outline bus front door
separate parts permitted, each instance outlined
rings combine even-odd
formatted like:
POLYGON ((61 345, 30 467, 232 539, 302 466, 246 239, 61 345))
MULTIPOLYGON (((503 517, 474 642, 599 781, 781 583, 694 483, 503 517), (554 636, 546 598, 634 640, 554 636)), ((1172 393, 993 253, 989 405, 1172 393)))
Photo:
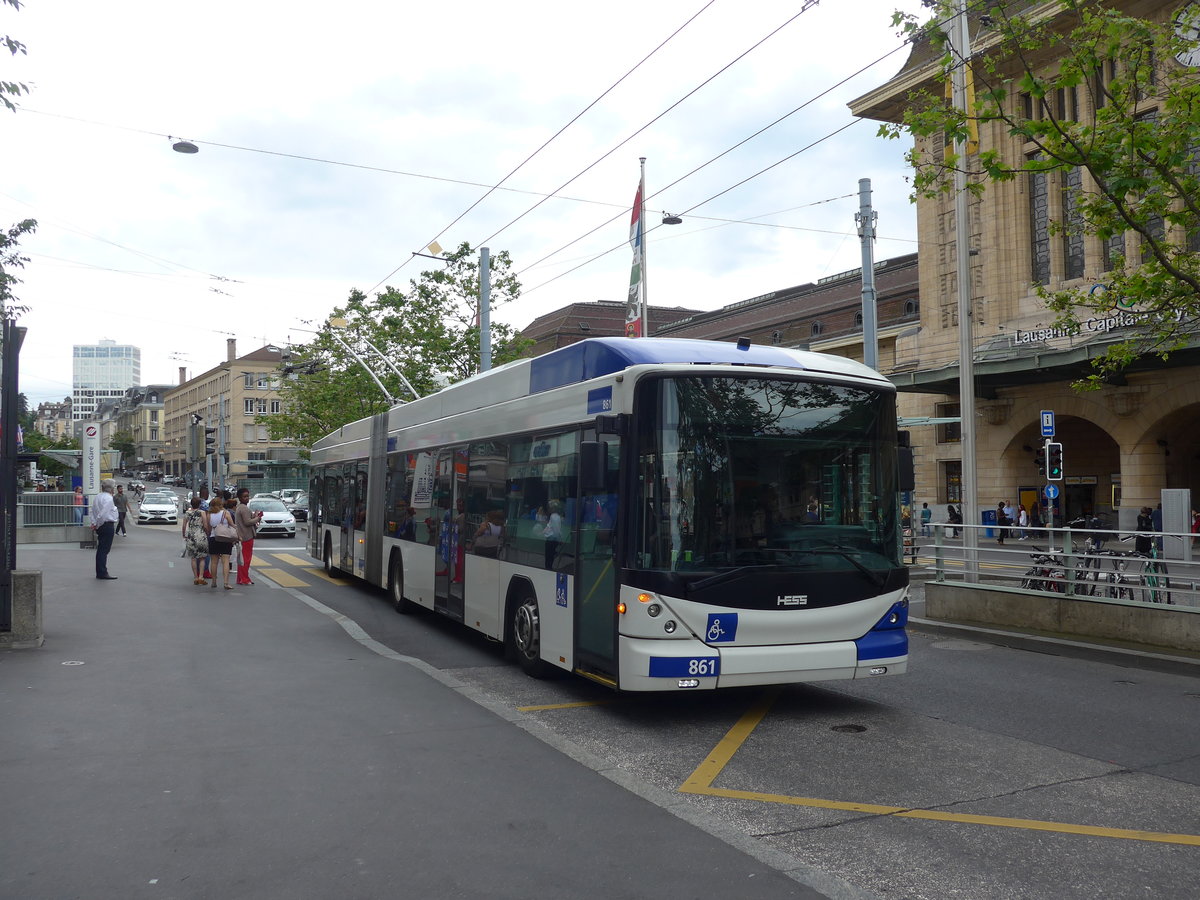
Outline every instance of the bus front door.
POLYGON ((616 533, 618 518, 618 481, 619 443, 611 438, 607 447, 606 483, 602 490, 582 492, 578 532, 578 565, 576 581, 575 625, 576 633, 577 665, 586 670, 616 678, 617 594, 617 576, 615 564, 616 533))
POLYGON ((438 518, 438 531, 435 558, 435 609, 459 621, 463 621, 464 611, 466 517, 466 487, 468 454, 467 447, 441 449, 436 462, 433 495, 433 502, 438 518))

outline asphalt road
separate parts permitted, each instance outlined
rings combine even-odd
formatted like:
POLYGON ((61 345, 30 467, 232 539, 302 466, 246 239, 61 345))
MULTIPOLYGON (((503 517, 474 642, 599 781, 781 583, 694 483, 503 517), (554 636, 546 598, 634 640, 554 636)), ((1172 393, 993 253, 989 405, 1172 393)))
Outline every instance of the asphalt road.
POLYGON ((537 682, 504 661, 499 646, 430 613, 398 616, 380 591, 356 582, 329 581, 305 555, 301 538, 255 542, 261 590, 271 590, 262 574, 272 568, 303 584, 288 590, 345 616, 382 647, 417 658, 472 686, 495 705, 523 718, 551 747, 608 761, 645 795, 671 798, 694 815, 878 896, 913 898, 1106 898, 1194 896, 1200 853, 1200 678, 1149 669, 1133 659, 1126 665, 1075 658, 1066 651, 1028 652, 964 638, 913 632, 909 675, 896 678, 685 695, 621 696, 570 675, 537 682))

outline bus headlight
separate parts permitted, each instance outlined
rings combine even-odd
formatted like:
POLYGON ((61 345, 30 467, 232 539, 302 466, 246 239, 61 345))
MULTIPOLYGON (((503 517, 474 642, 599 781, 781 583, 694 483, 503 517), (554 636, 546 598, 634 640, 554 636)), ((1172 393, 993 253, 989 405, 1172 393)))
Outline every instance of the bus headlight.
POLYGON ((660 615, 662 611, 661 604, 653 603, 646 608, 647 614, 651 617, 656 617, 660 615))
POLYGON ((673 620, 667 620, 664 624, 664 630, 667 634, 671 634, 675 632, 677 627, 677 623, 673 620))

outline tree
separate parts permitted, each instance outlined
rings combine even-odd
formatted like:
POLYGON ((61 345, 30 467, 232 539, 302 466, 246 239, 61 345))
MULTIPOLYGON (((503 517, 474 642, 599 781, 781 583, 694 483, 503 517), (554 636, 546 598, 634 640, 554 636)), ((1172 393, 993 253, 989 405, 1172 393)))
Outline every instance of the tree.
MULTIPOLYGON (((0 79, 0 101, 10 110, 15 112, 17 108, 14 102, 10 100, 10 96, 18 96, 29 93, 28 87, 22 83, 0 79)), ((8 49, 11 55, 26 55, 26 46, 8 35, 3 35, 0 39, 0 43, 8 49)), ((0 0, 4 3, 19 11, 21 6, 20 0, 0 0)))
POLYGON ((27 219, 9 228, 7 232, 0 231, 0 317, 16 318, 16 316, 28 310, 27 306, 17 304, 14 289, 21 281, 13 272, 17 269, 21 269, 29 261, 27 257, 21 256, 17 248, 21 237, 34 232, 38 226, 36 220, 27 219))
MULTIPOLYGON (((1052 291, 1038 284, 1037 293, 1057 315, 1055 327, 1077 332, 1083 320, 1115 311, 1137 325, 1094 362, 1095 372, 1081 386, 1095 387, 1142 355, 1155 354, 1164 359, 1193 340, 1200 321, 1200 83, 1194 69, 1176 63, 1176 57, 1196 50, 1196 23, 1156 23, 1086 0, 1062 0, 1056 15, 1045 15, 1044 5, 993 2, 979 21, 971 64, 974 97, 965 110, 954 109, 941 89, 914 92, 901 125, 883 125, 881 134, 893 138, 907 132, 919 139, 909 154, 916 196, 933 197, 951 190, 954 170, 966 171, 969 190, 979 195, 988 184, 1033 174, 1056 179, 1066 195, 1061 218, 1049 223, 1051 233, 1065 238, 1087 234, 1099 238, 1108 253, 1107 292, 1084 287, 1052 291), (962 158, 949 149, 958 140, 968 146, 984 128, 1006 137, 962 158), (947 150, 935 146, 940 136, 947 150)), ((934 3, 934 21, 922 23, 898 13, 894 19, 917 41, 928 41, 941 51, 938 86, 947 84, 958 61, 937 22, 950 19, 957 4, 949 0, 934 3)))
MULTIPOLYGON (((404 402, 414 398, 406 385, 374 352, 375 347, 400 370, 421 397, 479 371, 479 329, 477 321, 479 266, 477 256, 466 242, 446 257, 446 268, 422 272, 407 294, 389 286, 371 298, 353 289, 345 305, 335 308, 312 341, 291 349, 280 385, 283 413, 257 417, 273 439, 289 439, 303 448, 348 422, 387 410, 393 398, 404 402), (383 382, 387 397, 354 354, 383 382)), ((511 261, 506 251, 490 257, 492 309, 518 298, 521 285, 511 273, 511 261)), ((516 359, 528 346, 510 325, 491 325, 493 366, 516 359)))
POLYGON ((128 462, 134 461, 136 457, 136 445, 132 433, 126 430, 113 432, 109 442, 110 448, 120 451, 121 455, 121 468, 128 462))

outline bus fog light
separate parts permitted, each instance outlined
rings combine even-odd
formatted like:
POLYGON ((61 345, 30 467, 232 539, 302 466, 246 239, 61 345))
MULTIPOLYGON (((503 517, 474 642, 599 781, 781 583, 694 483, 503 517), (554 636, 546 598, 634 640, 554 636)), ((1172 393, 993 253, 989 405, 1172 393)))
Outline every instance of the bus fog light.
POLYGON ((869 673, 871 675, 882 675, 886 674, 887 670, 887 666, 876 666, 870 668, 869 673))
POLYGON ((647 612, 650 617, 656 617, 661 614, 662 610, 661 605, 656 603, 648 605, 647 612))
POLYGON ((698 687, 700 683, 699 679, 691 678, 686 679, 680 679, 678 682, 678 688, 691 688, 698 687))
POLYGON ((899 614, 894 611, 889 615, 888 620, 889 624, 896 624, 899 620, 899 614))
POLYGON ((674 633, 677 627, 677 623, 673 620, 667 620, 664 624, 664 631, 669 634, 674 633))

